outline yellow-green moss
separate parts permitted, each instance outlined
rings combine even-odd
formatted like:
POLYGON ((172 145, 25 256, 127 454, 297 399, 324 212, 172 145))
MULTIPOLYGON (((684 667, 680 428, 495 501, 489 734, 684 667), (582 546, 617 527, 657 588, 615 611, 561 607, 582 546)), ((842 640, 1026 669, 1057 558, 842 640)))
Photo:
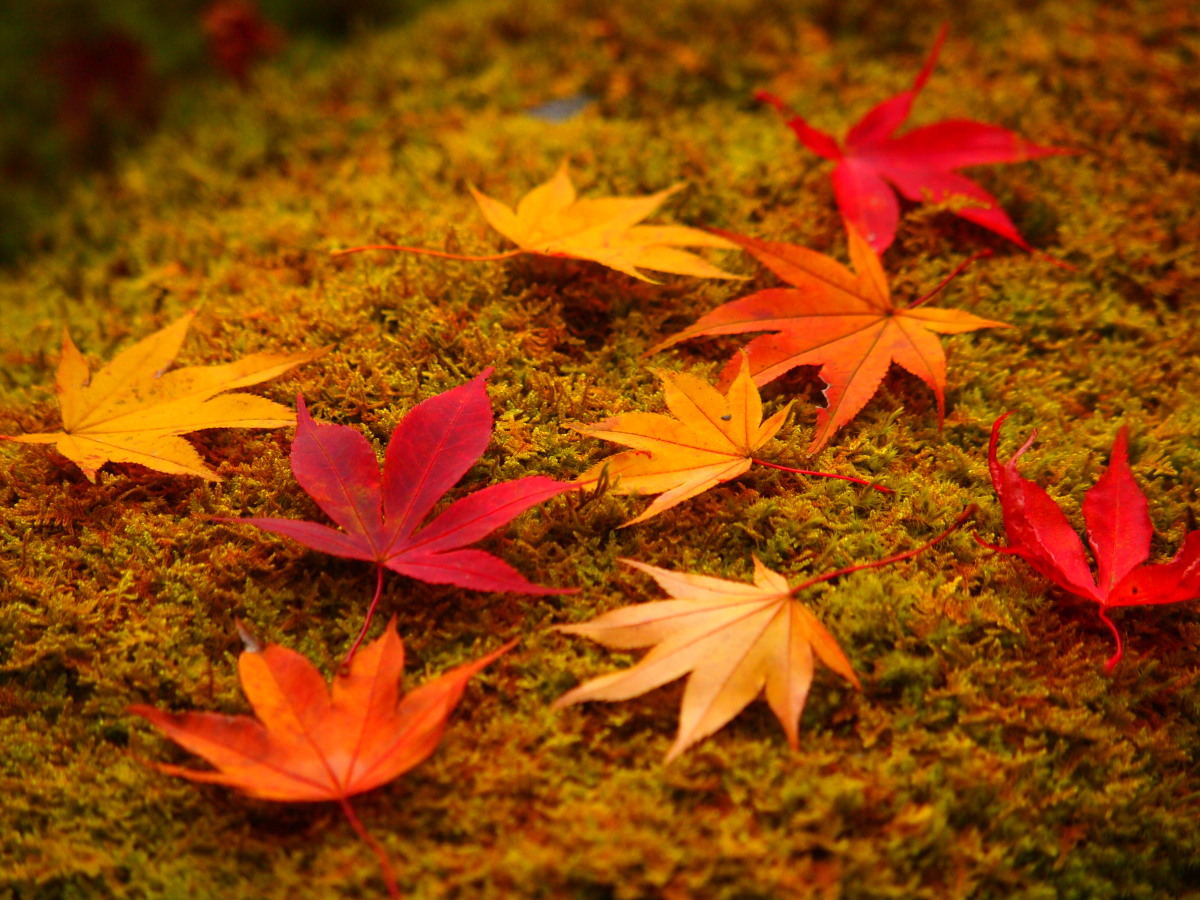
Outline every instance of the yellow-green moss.
MULTIPOLYGON (((107 176, 80 186, 34 253, 0 280, 0 431, 49 429, 58 419, 51 386, 62 324, 94 361, 199 305, 203 308, 178 362, 211 363, 261 349, 335 348, 262 391, 284 402, 303 392, 315 416, 363 429, 380 449, 408 408, 489 366, 497 428, 488 452, 450 496, 527 473, 572 478, 612 449, 562 427, 628 409, 660 409, 660 390, 638 354, 748 286, 680 279, 649 286, 587 264, 530 259, 479 265, 386 255, 330 259, 327 250, 381 239, 486 253, 501 245, 476 212, 464 184, 512 201, 569 158, 581 194, 644 193, 687 179, 663 215, 686 224, 720 226, 845 254, 827 172, 750 93, 768 86, 835 133, 913 78, 939 22, 952 20, 952 37, 912 119, 980 118, 1081 154, 977 171, 1031 240, 1075 267, 1058 269, 936 209, 909 209, 886 263, 899 296, 918 296, 982 244, 997 251, 950 286, 944 301, 1017 327, 949 339, 948 418, 939 433, 931 393, 899 372, 817 460, 802 460, 820 393, 809 370, 766 388, 768 411, 801 397, 770 458, 880 477, 896 497, 758 468, 639 527, 616 530, 644 501, 607 495, 557 497, 484 543, 538 582, 583 588, 577 596, 538 598, 474 593, 388 576, 382 610, 399 614, 411 684, 517 634, 523 645, 474 681, 437 754, 407 777, 355 800, 361 817, 393 856, 407 898, 1148 898, 1185 896, 1197 879, 1200 724, 1197 605, 1120 612, 1127 657, 1111 678, 1100 671, 1111 641, 1088 608, 1074 608, 1022 565, 987 554, 962 532, 922 557, 815 588, 807 596, 864 677, 861 695, 820 674, 793 754, 762 703, 667 768, 660 762, 674 732, 679 685, 624 703, 547 711, 561 691, 628 658, 545 630, 658 594, 645 578, 615 565, 618 556, 728 577, 747 577, 752 553, 795 578, 917 545, 972 501, 985 539, 1002 533, 984 462, 989 424, 1011 409, 1005 453, 1035 425, 1042 435, 1022 466, 1075 516, 1122 422, 1129 424, 1134 472, 1149 496, 1159 559, 1179 546, 1200 477, 1200 332, 1193 325, 1200 274, 1200 125, 1191 81, 1200 52, 1200 19, 1186 2, 882 4, 864 2, 473 0, 432 10, 405 28, 359 37, 340 55, 315 65, 300 49, 259 73, 250 92, 217 87, 178 103, 157 135, 107 176), (551 125, 523 110, 581 90, 597 99, 581 117, 551 125)), ((333 807, 274 805, 165 777, 137 761, 187 758, 123 711, 132 702, 241 712, 234 616, 332 670, 359 625, 374 583, 370 568, 204 516, 319 516, 289 474, 286 432, 203 432, 194 441, 227 479, 218 485, 111 465, 96 487, 48 448, 0 447, 0 896, 19 898, 368 897, 383 891, 373 858, 333 807)), ((653 361, 712 376, 738 341, 694 341, 653 361)), ((747 258, 727 263, 769 285, 747 258)))

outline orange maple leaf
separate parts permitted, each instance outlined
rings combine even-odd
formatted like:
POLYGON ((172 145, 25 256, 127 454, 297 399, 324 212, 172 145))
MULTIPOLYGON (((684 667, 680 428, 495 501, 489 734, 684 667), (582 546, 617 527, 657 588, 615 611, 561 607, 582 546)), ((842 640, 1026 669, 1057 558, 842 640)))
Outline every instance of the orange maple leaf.
POLYGON ((656 210, 666 198, 682 188, 682 184, 642 197, 577 198, 565 162, 549 181, 533 189, 520 200, 515 210, 469 186, 487 222, 521 249, 491 256, 466 256, 401 245, 368 245, 334 252, 336 256, 368 250, 398 250, 462 260, 481 261, 504 259, 524 253, 591 260, 644 281, 654 282, 638 269, 709 278, 742 279, 679 247, 704 247, 729 250, 737 249, 735 244, 710 232, 684 226, 658 226, 637 224, 656 210))
POLYGON ((170 713, 145 705, 131 705, 127 711, 143 717, 177 743, 216 766, 217 772, 202 771, 153 762, 160 771, 195 781, 228 785, 260 799, 299 802, 338 801, 361 837, 375 850, 389 879, 389 890, 395 885, 386 856, 362 827, 348 802, 349 797, 385 784, 424 761, 435 749, 469 679, 516 644, 516 640, 475 661, 455 668, 400 698, 404 651, 393 618, 380 638, 367 645, 333 681, 331 694, 318 670, 301 654, 274 644, 260 650, 253 640, 239 658, 239 680, 259 719, 199 712, 170 713))
MULTIPOLYGON (((774 332, 754 339, 745 348, 756 385, 766 384, 798 365, 820 366, 820 377, 825 381, 827 406, 817 410, 817 427, 808 451, 815 454, 839 428, 850 422, 873 396, 892 363, 896 363, 926 383, 935 393, 940 428, 945 408, 946 359, 937 334, 954 334, 1007 325, 962 311, 922 307, 950 278, 928 295, 904 307, 894 304, 879 257, 856 228, 847 223, 850 257, 857 274, 831 258, 803 247, 720 232, 756 257, 793 288, 771 288, 728 303, 703 316, 694 325, 647 350, 649 355, 694 337, 765 331, 774 332)), ((722 371, 721 383, 730 383, 741 365, 735 356, 722 371)))
POLYGON ((56 391, 63 419, 63 431, 43 434, 0 435, 0 439, 29 443, 52 443, 94 483, 97 472, 107 461, 132 462, 166 473, 195 475, 216 482, 222 478, 205 464, 193 447, 179 435, 207 428, 257 427, 276 428, 295 424, 295 412, 277 402, 244 393, 217 396, 223 392, 263 382, 313 358, 323 351, 288 354, 253 354, 230 364, 206 367, 193 366, 163 373, 179 350, 195 311, 126 349, 91 376, 86 361, 64 329, 61 360, 56 374, 56 391))
POLYGON ((915 556, 952 533, 975 511, 971 506, 942 534, 918 548, 875 561, 830 572, 790 588, 785 578, 756 559, 753 585, 696 574, 675 572, 627 559, 619 560, 652 576, 673 599, 640 604, 611 611, 587 623, 556 627, 558 631, 586 636, 609 648, 623 650, 652 646, 652 650, 633 667, 593 679, 562 695, 553 708, 590 700, 620 701, 640 695, 685 675, 689 675, 680 710, 678 734, 665 759, 668 763, 696 742, 722 728, 764 690, 769 705, 781 724, 793 749, 799 746, 799 722, 814 676, 814 654, 859 689, 861 684, 835 638, 794 596, 807 587, 858 570, 882 566, 915 556))
MULTIPOLYGON (((755 463, 801 474, 835 478, 868 485, 863 479, 780 466, 755 457, 754 453, 776 435, 790 410, 791 402, 764 422, 761 397, 750 375, 748 360, 743 355, 741 368, 724 395, 694 375, 653 370, 662 381, 667 406, 674 416, 640 412, 624 413, 592 425, 571 427, 584 434, 636 448, 598 462, 576 480, 581 484, 598 481, 606 470, 616 493, 662 494, 643 512, 622 527, 642 522, 677 504, 745 473, 755 463)), ((871 485, 887 493, 891 490, 871 485)))

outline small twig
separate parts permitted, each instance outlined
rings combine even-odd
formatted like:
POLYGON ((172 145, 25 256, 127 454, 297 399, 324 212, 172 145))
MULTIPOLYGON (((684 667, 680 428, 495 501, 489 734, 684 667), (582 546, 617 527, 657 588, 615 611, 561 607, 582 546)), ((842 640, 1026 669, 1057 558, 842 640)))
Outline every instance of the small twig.
POLYGON ((1065 271, 1072 272, 1078 272, 1079 268, 1044 251, 1035 249, 1030 252, 1034 256, 1043 259, 1047 262, 1065 271))
POLYGON ((752 462, 768 467, 797 474, 817 476, 848 481, 886 493, 893 494, 894 490, 857 477, 789 467, 752 457, 752 462))
POLYGON ((947 284, 978 259, 991 257, 994 253, 989 249, 984 249, 971 256, 961 264, 938 285, 934 289, 907 306, 906 309, 914 309, 931 299, 943 290, 947 284))
POLYGON ((378 250, 407 252, 463 261, 496 261, 512 258, 527 251, 520 249, 514 250, 499 254, 478 256, 463 255, 423 248, 398 245, 365 245, 331 252, 331 256, 338 257, 354 253, 378 250))
POLYGON ((909 551, 871 562, 848 567, 813 578, 793 588, 790 593, 794 595, 800 591, 812 585, 838 577, 842 575, 865 569, 878 567, 910 558, 933 546, 954 532, 969 518, 977 511, 977 506, 973 504, 966 508, 949 528, 939 535, 921 546, 909 551))

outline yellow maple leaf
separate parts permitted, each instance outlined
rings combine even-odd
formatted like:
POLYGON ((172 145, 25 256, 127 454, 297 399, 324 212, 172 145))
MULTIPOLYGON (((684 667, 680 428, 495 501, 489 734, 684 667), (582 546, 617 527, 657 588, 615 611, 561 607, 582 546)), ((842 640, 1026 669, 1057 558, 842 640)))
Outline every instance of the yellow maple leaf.
POLYGON ((741 280, 745 277, 732 274, 679 247, 703 247, 737 251, 738 245, 713 233, 685 226, 636 224, 655 211, 666 198, 684 187, 680 184, 644 197, 617 197, 578 199, 564 163, 549 181, 531 190, 513 209, 469 186, 486 219, 495 229, 518 245, 519 249, 486 256, 471 256, 419 247, 391 244, 373 244, 333 251, 334 256, 377 250, 408 252, 464 261, 493 261, 507 259, 525 253, 590 260, 654 284, 639 268, 690 276, 741 280))
POLYGON ((725 395, 692 374, 652 370, 662 380, 666 405, 674 416, 633 411, 588 426, 572 426, 580 433, 634 447, 594 465, 576 480, 584 484, 597 481, 606 468, 616 494, 644 493, 661 495, 643 512, 622 527, 644 521, 720 483, 736 478, 750 469, 755 451, 776 435, 790 410, 791 402, 763 423, 761 397, 745 364, 725 395))
POLYGON ((736 244, 711 233, 684 226, 653 226, 636 224, 655 211, 666 198, 682 188, 682 184, 642 197, 615 197, 578 199, 564 163, 552 178, 523 196, 515 210, 469 186, 486 219, 494 228, 526 252, 591 260, 642 280, 651 281, 638 268, 701 277, 734 279, 741 278, 718 268, 693 253, 677 248, 682 246, 738 249, 736 244))
POLYGON ((722 728, 763 691, 794 749, 799 747, 799 722, 814 676, 814 654, 857 688, 862 688, 849 662, 835 639, 811 612, 792 597, 794 591, 783 576, 765 567, 755 556, 753 585, 698 574, 674 572, 628 559, 619 560, 653 577, 675 599, 634 605, 609 612, 587 623, 557 627, 558 631, 586 636, 610 648, 623 650, 652 646, 652 650, 632 668, 595 678, 566 693, 554 703, 553 708, 590 700, 619 701, 637 696, 690 673, 680 709, 678 734, 665 759, 668 763, 694 743, 722 728))
MULTIPOLYGON (((751 377, 748 360, 743 358, 742 368, 725 394, 693 375, 652 369, 663 382, 665 401, 673 416, 639 412, 622 414, 592 425, 570 426, 584 434, 634 447, 592 466, 576 480, 581 484, 596 483, 607 469, 607 478, 615 483, 611 489, 618 494, 661 494, 647 509, 622 527, 645 521, 663 511, 718 484, 741 476, 756 463, 800 474, 836 478, 868 486, 862 479, 782 466, 754 457, 755 452, 777 434, 790 410, 791 402, 764 422, 760 394, 751 377)), ((890 493, 889 489, 871 485, 875 489, 890 493)))
POLYGON ((52 443, 95 483, 97 470, 108 461, 137 463, 161 472, 194 475, 213 481, 222 480, 179 435, 206 428, 256 427, 277 428, 295 424, 295 412, 274 401, 248 394, 215 395, 270 379, 318 355, 321 351, 287 354, 253 354, 233 363, 207 367, 193 366, 166 372, 195 316, 195 311, 131 346, 90 376, 87 362, 64 329, 62 353, 56 376, 56 391, 63 419, 63 431, 53 433, 0 436, 8 440, 27 443, 52 443))

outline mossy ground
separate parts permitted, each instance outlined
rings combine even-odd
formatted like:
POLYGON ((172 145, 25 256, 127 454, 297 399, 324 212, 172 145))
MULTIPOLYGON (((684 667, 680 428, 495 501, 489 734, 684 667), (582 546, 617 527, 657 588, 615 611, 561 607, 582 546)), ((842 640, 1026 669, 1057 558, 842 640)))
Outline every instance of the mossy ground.
MULTIPOLYGON (((554 599, 480 594, 388 576, 382 609, 399 616, 411 684, 519 634, 523 644, 473 682, 437 754, 398 782, 355 799, 361 818, 390 852, 408 898, 1146 898, 1196 896, 1200 797, 1200 616, 1196 604, 1120 612, 1127 657, 1111 677, 1101 671, 1112 644, 1090 608, 1070 604, 1021 564, 985 552, 963 531, 918 559, 816 588, 805 597, 839 639, 864 681, 860 695, 827 671, 818 676, 795 754, 762 702, 668 767, 660 762, 674 733, 679 685, 621 704, 547 710, 564 689, 631 659, 546 629, 659 593, 615 558, 747 579, 753 554, 794 579, 924 542, 971 502, 986 540, 1002 537, 984 458, 989 425, 1011 409, 1005 453, 1034 425, 1042 435, 1022 466, 1073 514, 1104 465, 1118 424, 1130 425, 1134 473, 1150 499, 1157 559, 1179 546, 1200 482, 1200 331, 1195 328, 1200 242, 1200 19, 1189 2, 929 4, 488 0, 440 7, 398 30, 366 36, 318 67, 298 52, 259 72, 250 93, 219 87, 179 105, 149 144, 76 193, 37 250, 0 282, 1 430, 51 430, 59 421, 51 387, 62 325, 95 362, 200 304, 202 311, 178 361, 210 364, 260 349, 334 348, 329 354, 261 389, 281 401, 302 390, 315 416, 361 428, 381 447, 406 409, 494 364, 495 440, 454 494, 525 474, 570 478, 614 449, 564 428, 625 409, 661 409, 659 389, 639 353, 747 287, 679 278, 648 286, 595 266, 534 259, 475 265, 395 255, 330 259, 331 248, 387 239, 484 254, 502 246, 473 207, 465 182, 511 202, 567 158, 583 195, 647 193, 687 179, 663 216, 845 253, 825 164, 804 150, 750 92, 767 86, 835 134, 912 79, 941 20, 954 31, 912 122, 975 117, 1081 154, 976 171, 1032 242, 1075 266, 1065 272, 939 210, 909 208, 886 262, 898 295, 917 296, 983 244, 997 251, 950 286, 943 301, 1016 326, 950 339, 949 416, 939 432, 931 393, 899 373, 817 460, 802 460, 820 393, 810 370, 766 388, 768 409, 802 398, 769 457, 880 477, 896 497, 759 468, 643 525, 616 531, 645 501, 561 496, 484 543, 533 579, 582 591, 554 599), (529 117, 528 107, 579 91, 597 98, 585 114, 557 125, 529 117)), ((50 448, 7 445, 0 452, 0 896, 17 898, 370 897, 383 892, 375 861, 333 805, 274 805, 158 774, 140 760, 194 761, 124 711, 128 703, 245 712, 235 673, 235 615, 332 671, 359 625, 374 584, 371 569, 202 516, 319 516, 288 472, 288 431, 201 432, 193 440, 227 479, 217 484, 111 465, 95 487, 50 448)), ((654 361, 713 375, 737 341, 695 341, 654 361)), ((726 262, 769 285, 748 259, 726 262)))

